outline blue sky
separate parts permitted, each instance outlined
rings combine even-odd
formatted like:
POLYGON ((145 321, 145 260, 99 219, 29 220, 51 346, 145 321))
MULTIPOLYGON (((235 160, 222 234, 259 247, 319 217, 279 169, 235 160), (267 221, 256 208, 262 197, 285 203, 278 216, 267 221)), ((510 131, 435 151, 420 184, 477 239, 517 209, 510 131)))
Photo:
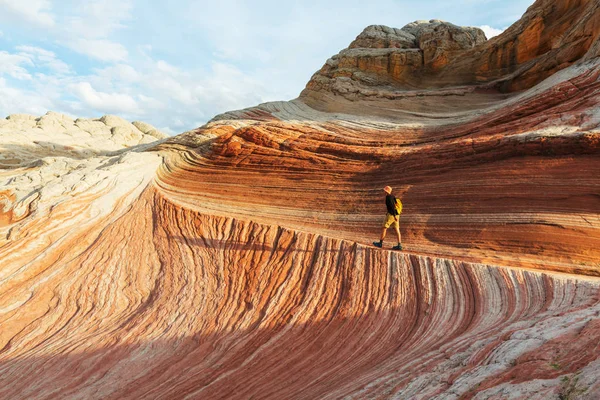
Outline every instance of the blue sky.
POLYGON ((288 100, 297 97, 314 72, 330 57, 346 47, 367 25, 378 24, 400 28, 409 22, 422 19, 442 19, 459 25, 483 27, 488 37, 497 34, 520 18, 534 0, 427 0, 415 1, 373 0, 291 1, 269 0, 242 1, 230 0, 197 1, 113 0, 0 0, 0 117, 19 112, 40 115, 49 110, 66 113, 74 117, 98 117, 107 113, 119 115, 129 120, 142 120, 172 134, 195 128, 221 112, 252 106, 265 101, 288 100))

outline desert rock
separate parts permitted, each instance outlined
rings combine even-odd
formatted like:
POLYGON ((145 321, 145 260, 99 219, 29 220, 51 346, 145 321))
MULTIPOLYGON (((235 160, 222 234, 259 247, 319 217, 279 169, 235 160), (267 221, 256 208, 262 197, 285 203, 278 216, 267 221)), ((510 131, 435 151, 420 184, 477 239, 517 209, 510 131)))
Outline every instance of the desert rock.
POLYGON ((143 132, 134 125, 119 117, 113 116, 105 116, 99 119, 74 119, 59 113, 49 112, 43 116, 39 117, 28 115, 11 115, 0 121, 0 169, 10 169, 28 166, 32 163, 37 163, 45 157, 64 157, 78 159, 84 159, 94 155, 104 155, 142 144, 152 143, 158 139, 163 139, 168 137, 148 124, 140 125, 147 131, 143 132))
POLYGON ((538 0, 521 19, 502 34, 487 42, 482 31, 477 28, 467 28, 436 20, 428 21, 417 21, 399 29, 377 26, 368 27, 350 46, 328 61, 311 79, 302 95, 306 99, 330 92, 352 99, 368 97, 388 97, 398 92, 417 89, 423 90, 468 85, 477 85, 483 89, 493 87, 502 92, 512 92, 528 89, 555 73, 590 55, 597 54, 600 31, 600 4, 593 0, 585 0, 574 2, 547 0, 538 0))
POLYGON ((594 399, 600 397, 600 136, 600 60, 598 56, 597 1, 538 1, 501 36, 484 42, 479 31, 433 20, 399 29, 369 26, 348 49, 327 61, 298 99, 225 112, 198 129, 157 141, 151 126, 114 117, 74 121, 54 113, 42 118, 15 116, 0 122, 0 146, 18 142, 0 168, 0 398, 21 399, 70 398, 361 398, 577 398, 594 399), (405 203, 401 223, 405 252, 376 249, 369 244, 378 237, 385 210, 381 188, 390 184, 405 203), (430 41, 444 41, 442 53, 430 41), (400 68, 389 70, 393 58, 400 68))

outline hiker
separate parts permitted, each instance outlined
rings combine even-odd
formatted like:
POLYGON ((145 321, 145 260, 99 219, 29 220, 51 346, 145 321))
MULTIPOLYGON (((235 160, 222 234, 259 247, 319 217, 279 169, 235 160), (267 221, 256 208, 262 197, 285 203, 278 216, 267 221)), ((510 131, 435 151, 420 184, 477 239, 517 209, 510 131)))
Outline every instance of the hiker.
POLYGON ((387 211, 385 219, 383 225, 380 241, 376 242, 372 242, 374 246, 382 248, 383 246, 383 242, 386 236, 387 229, 393 224, 398 238, 398 245, 391 248, 394 250, 402 250, 401 239, 401 235, 399 225, 399 220, 400 214, 402 210, 402 205, 401 201, 391 194, 393 189, 389 186, 387 186, 383 189, 386 194, 386 203, 387 211))

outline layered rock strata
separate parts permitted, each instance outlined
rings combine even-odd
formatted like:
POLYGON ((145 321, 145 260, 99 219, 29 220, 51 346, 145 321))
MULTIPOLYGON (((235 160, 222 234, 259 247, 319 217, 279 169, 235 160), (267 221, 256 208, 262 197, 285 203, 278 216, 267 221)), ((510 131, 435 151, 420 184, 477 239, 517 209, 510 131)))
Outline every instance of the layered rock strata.
MULTIPOLYGON (((418 82, 409 73, 406 86, 383 71, 374 73, 373 94, 332 90, 337 78, 317 88, 313 79, 298 100, 269 103, 220 115, 201 128, 170 138, 153 141, 150 127, 137 123, 125 129, 93 131, 50 113, 62 128, 46 132, 34 118, 10 117, 0 129, 21 119, 29 135, 48 137, 4 156, 0 202, 0 398, 21 399, 80 398, 280 398, 595 399, 600 396, 600 155, 600 64, 596 26, 597 1, 537 1, 520 21, 495 40, 482 43, 479 32, 436 21, 395 29, 368 27, 351 46, 351 50, 424 52, 418 39, 431 30, 450 43, 414 74, 432 74, 418 82), (406 252, 399 253, 368 246, 378 235, 385 208, 381 188, 389 183, 403 200, 402 233, 406 252), (449 69, 460 62, 458 55, 481 54, 473 66, 488 59, 488 72, 449 69), (526 58, 489 58, 490 48, 500 49, 512 42, 526 58), (547 62, 569 52, 569 60, 549 69, 547 62)), ((3 146, 16 135, 12 134, 0 136, 3 146)))
POLYGON ((314 233, 304 233, 275 226, 199 213, 175 204, 154 188, 147 188, 117 220, 102 223, 102 231, 77 230, 89 248, 73 248, 73 243, 63 242, 46 254, 54 263, 41 258, 3 277, 0 383, 0 397, 5 398, 268 398, 469 397, 476 393, 481 398, 504 392, 552 396, 571 389, 564 383, 577 381, 577 389, 598 394, 598 382, 589 380, 600 372, 596 353, 588 349, 600 335, 598 282, 577 278, 384 251, 314 233))
POLYGON ((169 161, 169 174, 161 178, 160 185, 187 205, 214 212, 233 213, 302 229, 327 229, 328 235, 366 243, 378 235, 381 213, 381 188, 389 183, 402 196, 405 208, 404 237, 414 251, 450 257, 462 257, 504 265, 517 265, 598 276, 600 272, 599 196, 600 148, 598 105, 600 89, 600 66, 588 62, 571 67, 527 92, 473 113, 421 114, 419 127, 412 121, 402 124, 386 118, 317 112, 299 102, 275 103, 224 115, 199 131, 173 139, 173 143, 208 132, 219 133, 218 138, 200 145, 182 161, 169 161))
MULTIPOLYGON (((140 122, 130 123, 119 117, 108 115, 98 119, 73 119, 61 114, 50 112, 41 117, 26 115, 12 115, 0 121, 0 245, 16 240, 19 230, 32 231, 28 235, 42 235, 42 241, 50 245, 53 240, 49 234, 51 225, 64 234, 87 218, 92 218, 86 224, 93 225, 95 216, 113 213, 114 202, 123 202, 123 196, 138 193, 135 188, 144 187, 154 175, 151 165, 157 166, 162 158, 155 153, 142 153, 143 149, 167 136, 148 124, 140 122), (40 230, 37 234, 33 228, 26 228, 30 224, 37 225, 40 230), (81 195, 82 201, 73 202, 68 201, 81 195), (57 218, 52 212, 59 209, 63 209, 57 218)), ((22 253, 16 252, 8 257, 26 264, 27 257, 22 253)), ((33 246, 35 251, 43 254, 42 247, 33 246)))
POLYGON ((483 32, 476 28, 463 28, 441 21, 418 21, 398 30, 382 26, 371 26, 365 29, 348 48, 329 59, 321 69, 313 76, 301 96, 315 106, 325 93, 333 93, 353 100, 368 98, 390 98, 398 95, 398 91, 431 89, 477 85, 482 89, 494 88, 503 92, 513 92, 531 88, 546 78, 583 58, 598 57, 600 29, 600 4, 594 0, 561 1, 549 0, 537 0, 521 19, 502 34, 486 42, 483 32))

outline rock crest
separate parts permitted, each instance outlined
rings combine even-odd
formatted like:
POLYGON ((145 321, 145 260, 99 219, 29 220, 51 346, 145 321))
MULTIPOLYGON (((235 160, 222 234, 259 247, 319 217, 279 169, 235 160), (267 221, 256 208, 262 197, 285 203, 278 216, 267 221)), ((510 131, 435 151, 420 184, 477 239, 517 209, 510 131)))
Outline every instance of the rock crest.
POLYGON ((417 21, 399 29, 375 25, 367 27, 348 47, 327 61, 323 67, 313 75, 301 97, 316 106, 329 92, 353 100, 366 97, 397 98, 397 92, 416 90, 429 90, 461 86, 479 87, 485 90, 493 89, 505 93, 528 89, 555 73, 579 61, 586 60, 599 54, 600 18, 600 3, 593 0, 566 1, 538 0, 523 17, 503 34, 487 42, 483 32, 477 28, 460 27, 439 20, 417 21))
POLYGON ((9 169, 23 167, 47 157, 63 156, 67 157, 84 158, 93 155, 103 155, 135 146, 152 143, 158 139, 164 139, 169 137, 147 123, 131 123, 117 116, 107 115, 97 119, 91 119, 79 118, 75 120, 63 114, 51 111, 40 117, 23 114, 12 114, 0 122, 0 169, 9 169))

